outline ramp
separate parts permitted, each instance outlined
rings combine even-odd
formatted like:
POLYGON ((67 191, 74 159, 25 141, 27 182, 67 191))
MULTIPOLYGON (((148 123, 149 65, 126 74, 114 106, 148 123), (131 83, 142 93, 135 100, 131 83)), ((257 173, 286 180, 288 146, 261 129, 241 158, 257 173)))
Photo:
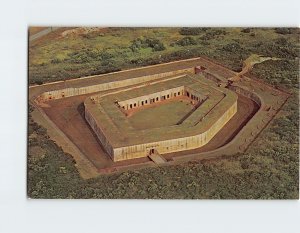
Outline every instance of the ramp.
POLYGON ((162 156, 158 153, 156 152, 157 153, 150 154, 149 157, 153 162, 159 165, 159 164, 163 164, 167 162, 167 160, 162 156))

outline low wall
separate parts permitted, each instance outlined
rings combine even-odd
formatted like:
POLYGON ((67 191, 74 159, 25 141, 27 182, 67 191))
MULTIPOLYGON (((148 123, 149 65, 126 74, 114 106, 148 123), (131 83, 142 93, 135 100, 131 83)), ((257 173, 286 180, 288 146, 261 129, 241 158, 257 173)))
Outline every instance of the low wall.
POLYGON ((41 94, 38 98, 39 101, 47 101, 53 99, 59 99, 72 96, 88 94, 96 92, 104 91, 138 84, 158 79, 188 72, 190 73, 194 73, 194 68, 192 67, 190 68, 184 69, 167 72, 150 75, 143 76, 135 78, 132 78, 128 77, 128 79, 118 81, 114 81, 100 84, 82 87, 76 88, 66 88, 58 90, 48 91, 41 94))
POLYGON ((198 135, 185 137, 156 142, 136 145, 118 148, 113 148, 113 154, 110 154, 114 161, 119 161, 123 160, 136 158, 145 157, 149 154, 150 149, 154 149, 158 151, 158 153, 162 154, 187 150, 198 148, 203 146, 209 142, 220 130, 234 115, 237 111, 237 101, 235 101, 233 105, 210 127, 207 131, 198 135))
POLYGON ((227 88, 239 94, 251 99, 256 102, 259 106, 262 106, 263 105, 263 101, 262 100, 258 95, 253 92, 251 92, 251 91, 241 87, 237 86, 230 86, 227 88))
POLYGON ((111 157, 113 160, 112 154, 113 156, 113 149, 111 145, 103 133, 101 129, 99 124, 97 124, 95 120, 91 114, 88 110, 89 109, 85 107, 85 118, 88 123, 93 130, 97 137, 100 141, 102 145, 106 151, 111 157))

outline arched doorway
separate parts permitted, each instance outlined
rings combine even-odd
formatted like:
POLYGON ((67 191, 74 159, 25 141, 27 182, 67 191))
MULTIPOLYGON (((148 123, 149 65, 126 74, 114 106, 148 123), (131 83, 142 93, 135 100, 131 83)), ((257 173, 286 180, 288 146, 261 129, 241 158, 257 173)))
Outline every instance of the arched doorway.
POLYGON ((155 153, 155 149, 153 148, 151 149, 150 149, 149 153, 150 155, 155 153))

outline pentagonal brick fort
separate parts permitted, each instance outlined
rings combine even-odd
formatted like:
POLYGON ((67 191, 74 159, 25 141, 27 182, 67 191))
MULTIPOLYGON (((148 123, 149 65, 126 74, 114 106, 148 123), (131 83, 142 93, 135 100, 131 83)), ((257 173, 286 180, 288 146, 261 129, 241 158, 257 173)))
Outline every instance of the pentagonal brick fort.
POLYGON ((245 151, 279 111, 288 99, 289 93, 275 88, 246 74, 236 79, 237 74, 229 69, 206 58, 202 57, 99 75, 29 87, 29 100, 37 108, 32 114, 35 121, 47 128, 50 137, 58 143, 65 151, 73 156, 82 175, 92 177, 95 172, 111 172, 145 166, 152 166, 153 162, 170 164, 197 159, 214 158, 224 155, 231 155, 245 151), (81 104, 83 109, 83 115, 78 115, 81 104), (248 107, 253 110, 247 112, 248 107), (252 106, 253 102, 257 107, 252 106))
MULTIPOLYGON (((168 77, 161 82, 146 86, 125 90, 115 93, 94 95, 84 101, 85 109, 85 117, 109 155, 115 161, 149 156, 152 152, 162 154, 192 149, 200 147, 208 143, 217 133, 233 116, 237 110, 237 96, 234 92, 222 87, 218 87, 214 82, 199 76, 187 74, 168 77), (193 106, 193 108, 181 117, 174 125, 138 130, 131 125, 128 118, 128 112, 133 109, 143 111, 144 108, 153 105, 163 104, 169 100, 179 98, 183 96, 187 97, 193 106)), ((160 114, 157 115, 157 120, 160 121, 160 114)), ((162 112, 161 114, 170 114, 167 112, 162 112)))

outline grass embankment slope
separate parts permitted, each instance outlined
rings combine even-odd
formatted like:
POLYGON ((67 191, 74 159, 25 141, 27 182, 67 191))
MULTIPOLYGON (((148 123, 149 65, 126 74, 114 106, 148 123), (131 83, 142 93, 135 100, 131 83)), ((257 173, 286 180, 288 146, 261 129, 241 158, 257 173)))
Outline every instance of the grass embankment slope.
POLYGON ((261 134, 246 153, 217 160, 196 162, 191 162, 180 165, 157 168, 150 168, 111 175, 105 175, 89 180, 82 180, 79 175, 70 156, 66 155, 47 135, 46 131, 29 118, 28 192, 29 197, 36 198, 209 198, 231 199, 238 198, 247 199, 251 198, 264 199, 293 199, 298 198, 299 162, 298 158, 299 148, 299 104, 298 100, 299 62, 299 29, 275 29, 271 28, 255 29, 223 28, 189 29, 184 28, 124 29, 114 28, 96 31, 86 34, 63 37, 58 36, 55 40, 48 41, 44 39, 30 47, 29 78, 30 83, 37 83, 48 82, 140 66, 204 55, 217 60, 235 71, 241 71, 244 60, 252 54, 257 54, 281 60, 270 60, 254 66, 251 74, 264 81, 288 90, 293 94, 277 117, 261 134))

